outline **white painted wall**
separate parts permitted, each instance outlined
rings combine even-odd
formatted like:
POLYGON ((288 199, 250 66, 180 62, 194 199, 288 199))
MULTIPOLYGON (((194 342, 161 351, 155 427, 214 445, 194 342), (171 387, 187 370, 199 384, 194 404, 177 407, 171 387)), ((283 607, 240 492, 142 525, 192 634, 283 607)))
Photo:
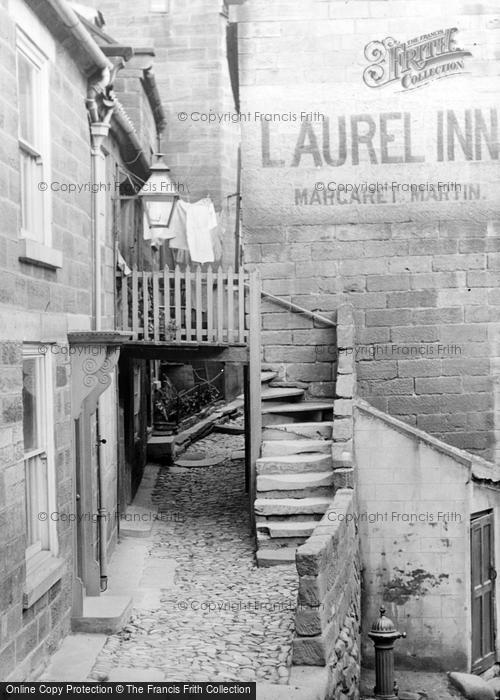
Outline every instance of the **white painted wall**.
POLYGON ((470 640, 470 560, 469 527, 471 514, 493 506, 499 520, 500 494, 472 483, 475 457, 438 441, 360 402, 355 412, 355 456, 357 468, 360 537, 363 572, 363 655, 365 663, 370 663, 374 647, 365 634, 378 615, 378 607, 383 604, 399 630, 407 633, 407 638, 396 643, 396 662, 399 666, 438 668, 445 670, 469 670, 471 657, 470 640))

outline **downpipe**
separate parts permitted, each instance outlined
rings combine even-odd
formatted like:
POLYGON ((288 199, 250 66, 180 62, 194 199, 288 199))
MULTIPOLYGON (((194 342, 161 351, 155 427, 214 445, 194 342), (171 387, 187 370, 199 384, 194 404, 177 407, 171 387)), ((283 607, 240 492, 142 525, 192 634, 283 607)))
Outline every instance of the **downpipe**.
MULTIPOLYGON (((110 71, 105 67, 100 78, 89 86, 86 104, 89 115, 91 142, 91 180, 94 184, 105 180, 104 157, 102 147, 109 133, 111 118, 116 104, 109 92, 111 77, 110 71), (100 94, 104 96, 103 102, 105 109, 105 116, 100 116, 95 97, 100 94)), ((102 436, 102 419, 98 404, 96 411, 97 453, 98 509, 100 587, 101 592, 107 590, 108 581, 107 542, 107 527, 108 515, 105 505, 105 490, 103 445, 107 442, 102 436)), ((91 228, 93 263, 92 286, 92 327, 94 331, 100 331, 102 327, 102 308, 101 297, 102 293, 101 276, 101 239, 100 210, 100 191, 95 191, 92 187, 91 198, 91 228)))
POLYGON ((98 517, 99 539, 99 555, 100 577, 100 588, 101 592, 105 592, 108 586, 107 549, 107 513, 104 496, 105 490, 104 472, 102 467, 103 461, 103 457, 102 453, 103 447, 106 443, 106 439, 101 437, 100 427, 100 412, 98 407, 96 411, 97 439, 96 447, 97 451, 98 489, 98 517))

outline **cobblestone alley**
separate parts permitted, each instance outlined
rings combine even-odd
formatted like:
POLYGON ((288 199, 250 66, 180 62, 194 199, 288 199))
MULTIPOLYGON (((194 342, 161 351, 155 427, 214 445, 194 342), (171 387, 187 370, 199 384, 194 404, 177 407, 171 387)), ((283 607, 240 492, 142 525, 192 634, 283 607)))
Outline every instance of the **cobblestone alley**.
POLYGON ((294 611, 296 600, 296 573, 294 567, 282 566, 265 569, 256 568, 248 512, 248 501, 244 486, 244 460, 234 453, 243 449, 243 436, 212 434, 191 447, 186 456, 195 452, 222 458, 215 466, 184 467, 176 466, 160 469, 153 497, 161 518, 155 523, 148 546, 148 566, 160 565, 163 559, 175 560, 175 576, 162 590, 159 604, 134 608, 132 620, 122 633, 109 637, 91 673, 94 679, 113 679, 128 672, 132 679, 178 681, 234 681, 264 680, 268 682, 286 684, 289 676, 294 611))

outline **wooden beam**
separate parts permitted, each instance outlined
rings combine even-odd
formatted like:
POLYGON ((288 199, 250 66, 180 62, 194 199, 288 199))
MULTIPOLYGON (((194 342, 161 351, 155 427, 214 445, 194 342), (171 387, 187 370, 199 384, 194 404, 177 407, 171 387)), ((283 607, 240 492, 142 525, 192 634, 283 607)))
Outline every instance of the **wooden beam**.
POLYGON ((137 341, 130 341, 123 344, 120 352, 129 357, 134 357, 138 359, 155 359, 186 364, 192 361, 209 361, 245 364, 249 363, 249 349, 244 346, 227 346, 203 344, 199 345, 195 343, 189 344, 185 343, 174 345, 167 343, 161 343, 137 341))

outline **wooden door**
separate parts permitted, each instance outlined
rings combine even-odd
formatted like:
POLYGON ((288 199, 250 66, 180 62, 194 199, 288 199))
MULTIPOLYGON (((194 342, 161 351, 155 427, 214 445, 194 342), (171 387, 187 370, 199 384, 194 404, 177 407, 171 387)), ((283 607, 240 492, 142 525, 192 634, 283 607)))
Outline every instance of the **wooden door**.
POLYGON ((472 587, 472 668, 473 672, 481 672, 488 668, 495 663, 495 598, 496 576, 494 557, 494 520, 492 511, 471 517, 471 565, 472 587))

